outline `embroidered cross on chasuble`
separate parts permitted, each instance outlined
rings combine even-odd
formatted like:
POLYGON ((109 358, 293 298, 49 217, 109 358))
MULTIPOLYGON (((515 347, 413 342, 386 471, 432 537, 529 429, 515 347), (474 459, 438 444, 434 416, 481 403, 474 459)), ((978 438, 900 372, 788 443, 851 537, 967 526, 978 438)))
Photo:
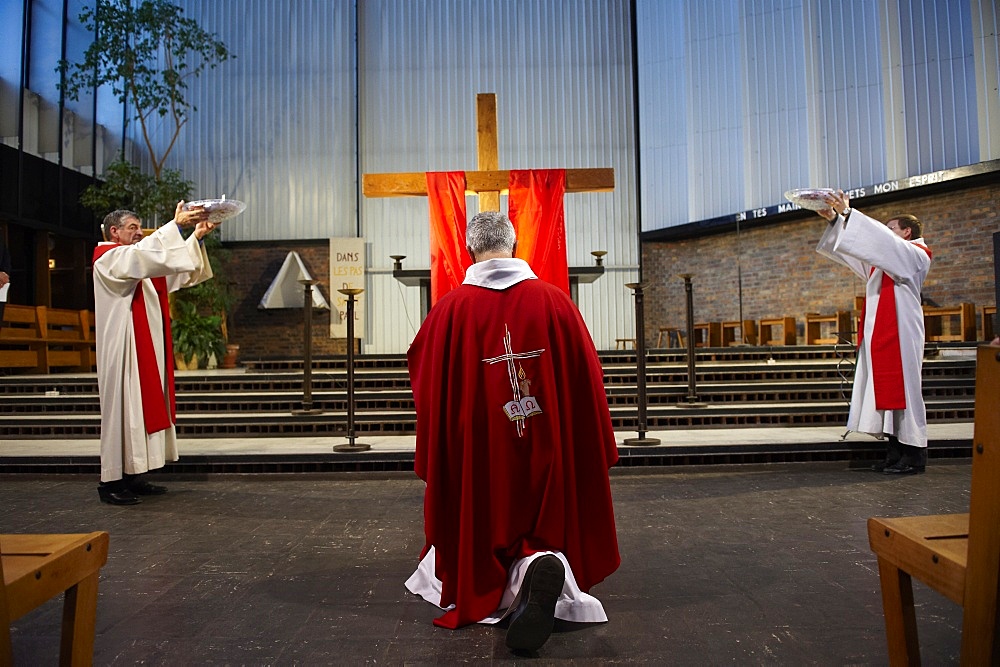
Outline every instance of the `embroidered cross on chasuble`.
MULTIPOLYGON (((508 189, 508 212, 518 241, 516 256, 525 260, 540 279, 557 286, 569 295, 569 281, 563 200, 566 178, 564 169, 535 169, 531 170, 510 170, 508 189)), ((466 250, 465 231, 466 226, 465 171, 431 172, 426 173, 430 216, 431 271, 431 303, 435 303, 439 298, 462 283, 466 269, 473 263, 466 250)))

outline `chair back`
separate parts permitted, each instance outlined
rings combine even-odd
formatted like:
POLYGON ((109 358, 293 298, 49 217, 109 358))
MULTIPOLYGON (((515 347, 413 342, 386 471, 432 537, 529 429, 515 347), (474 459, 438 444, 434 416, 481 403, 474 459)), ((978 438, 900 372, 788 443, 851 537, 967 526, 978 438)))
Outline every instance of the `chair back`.
POLYGON ((1000 584, 1000 346, 983 345, 978 348, 977 355, 973 449, 968 552, 963 628, 962 664, 996 664, 1000 657, 1000 617, 997 613, 998 591, 1000 584), (967 651, 986 651, 990 648, 973 649, 974 644, 968 640, 975 637, 993 637, 991 655, 971 655, 967 651))

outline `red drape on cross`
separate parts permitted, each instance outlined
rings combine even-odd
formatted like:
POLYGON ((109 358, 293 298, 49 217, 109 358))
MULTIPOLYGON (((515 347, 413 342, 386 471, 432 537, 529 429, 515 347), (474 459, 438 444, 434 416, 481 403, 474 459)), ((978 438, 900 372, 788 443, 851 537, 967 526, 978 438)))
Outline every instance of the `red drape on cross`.
MULTIPOLYGON (((508 204, 510 217, 518 239, 517 256, 525 260, 539 278, 559 287, 569 294, 569 283, 563 199, 565 191, 565 169, 547 170, 510 170, 508 204)), ((466 219, 464 172, 426 172, 430 219, 431 283, 431 304, 463 282, 466 268, 472 264, 466 249, 465 235, 466 219)))

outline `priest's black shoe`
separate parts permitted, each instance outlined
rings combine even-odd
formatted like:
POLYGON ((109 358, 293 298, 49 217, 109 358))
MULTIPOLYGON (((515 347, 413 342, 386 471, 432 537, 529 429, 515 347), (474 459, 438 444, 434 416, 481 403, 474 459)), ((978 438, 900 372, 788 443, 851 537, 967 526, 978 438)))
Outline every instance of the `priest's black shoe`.
POLYGON ((162 495, 166 493, 168 489, 166 487, 152 484, 141 477, 138 476, 130 478, 126 478, 126 488, 135 495, 140 496, 145 496, 162 495))
POLYGON ((98 489, 100 500, 105 503, 116 505, 133 505, 138 504, 142 501, 138 497, 127 489, 109 485, 100 485, 98 489))
POLYGON ((903 456, 902 446, 894 436, 888 436, 888 441, 885 456, 883 460, 876 463, 871 466, 872 471, 880 473, 899 462, 903 456))
POLYGON ((513 602, 506 638, 506 645, 511 649, 517 651, 536 651, 545 643, 551 634, 554 624, 555 607, 565 580, 565 569, 559 558, 551 554, 546 554, 535 559, 529 564, 521 586, 513 602))
POLYGON ((919 465, 914 465, 902 460, 890 466, 886 466, 882 472, 885 474, 896 475, 921 474, 925 472, 925 466, 919 465))

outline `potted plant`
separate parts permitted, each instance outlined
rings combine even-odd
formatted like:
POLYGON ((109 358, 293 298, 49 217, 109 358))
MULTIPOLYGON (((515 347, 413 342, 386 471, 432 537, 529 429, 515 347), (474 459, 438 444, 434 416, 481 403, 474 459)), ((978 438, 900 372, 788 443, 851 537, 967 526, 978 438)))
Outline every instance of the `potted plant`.
POLYGON ((221 317, 217 315, 201 315, 194 302, 177 300, 173 303, 173 315, 171 325, 173 337, 173 345, 176 367, 180 370, 208 367, 210 357, 214 356, 216 360, 222 359, 225 352, 225 342, 221 328, 221 317))

